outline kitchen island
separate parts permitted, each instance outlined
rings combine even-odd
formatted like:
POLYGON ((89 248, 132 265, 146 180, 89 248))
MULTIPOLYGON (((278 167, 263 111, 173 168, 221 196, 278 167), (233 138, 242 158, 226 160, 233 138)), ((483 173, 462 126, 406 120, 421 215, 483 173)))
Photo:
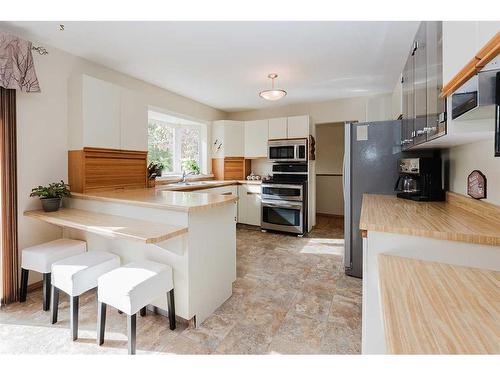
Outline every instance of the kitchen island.
MULTIPOLYGON (((395 273, 398 269, 383 267, 381 272, 380 254, 433 262, 455 266, 476 268, 493 271, 500 271, 500 207, 453 193, 447 193, 447 202, 414 202, 387 195, 364 194, 359 227, 363 233, 363 293, 362 316, 362 354, 381 354, 393 352, 394 347, 388 339, 387 321, 405 321, 400 318, 387 319, 388 311, 402 313, 400 308, 396 310, 388 304, 394 303, 393 298, 383 298, 382 285, 388 290, 382 274, 395 273)), ((449 347, 432 347, 437 352, 450 353, 459 351, 449 347)), ((474 334, 464 324, 464 330, 470 341, 474 334)), ((425 344, 412 343, 411 348, 427 348, 425 344)), ((482 310, 480 299, 472 302, 478 310, 482 310)), ((494 290, 490 286, 490 295, 498 295, 498 289, 494 290)), ((478 345, 476 352, 485 352, 485 348, 478 345)), ((423 324, 431 325, 436 323, 422 319, 423 324)), ((443 298, 432 298, 433 303, 439 303, 443 298)), ((441 327, 446 331, 447 322, 441 321, 441 327)), ((404 332, 409 327, 398 327, 399 331, 404 332)), ((449 269, 445 267, 435 267, 435 269, 449 269)), ((399 288, 405 281, 401 278, 399 288)), ((475 352, 469 347, 467 352, 475 352)), ((429 308, 439 309, 438 305, 429 308)), ((413 353, 423 352, 419 349, 413 353)), ((406 354, 412 353, 411 349, 406 354)))
MULTIPOLYGON (((73 193, 71 198, 64 199, 64 208, 56 215, 47 215, 41 212, 26 212, 25 215, 64 227, 64 237, 85 240, 89 251, 98 250, 108 251, 119 255, 123 264, 137 260, 147 259, 170 265, 173 269, 176 311, 177 316, 192 321, 197 327, 232 295, 232 284, 236 278, 236 210, 237 197, 233 195, 208 194, 201 192, 174 192, 151 188, 149 189, 134 189, 81 194, 73 193), (134 220, 144 233, 138 234, 134 227, 134 220)), ((166 296, 155 301, 152 306, 166 310, 166 296)))

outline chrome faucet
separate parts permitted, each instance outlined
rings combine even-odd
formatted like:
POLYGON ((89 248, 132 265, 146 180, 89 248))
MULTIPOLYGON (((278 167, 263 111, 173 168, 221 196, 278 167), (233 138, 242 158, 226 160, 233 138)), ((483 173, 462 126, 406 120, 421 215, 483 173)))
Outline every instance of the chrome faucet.
POLYGON ((182 173, 182 178, 181 182, 184 183, 186 183, 186 177, 195 173, 191 172, 187 173, 186 172, 183 168, 182 173))

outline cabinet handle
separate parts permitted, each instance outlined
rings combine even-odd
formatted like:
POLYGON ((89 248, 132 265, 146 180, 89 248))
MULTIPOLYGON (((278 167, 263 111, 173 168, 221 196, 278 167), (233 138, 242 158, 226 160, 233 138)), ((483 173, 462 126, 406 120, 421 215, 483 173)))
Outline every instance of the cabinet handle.
POLYGON ((414 55, 416 51, 419 47, 419 45, 418 41, 414 41, 413 45, 413 49, 411 55, 414 55))
POLYGON ((221 195, 232 195, 232 192, 224 192, 226 193, 221 193, 221 195))
POLYGON ((261 195, 261 193, 255 192, 246 192, 247 195, 261 195))

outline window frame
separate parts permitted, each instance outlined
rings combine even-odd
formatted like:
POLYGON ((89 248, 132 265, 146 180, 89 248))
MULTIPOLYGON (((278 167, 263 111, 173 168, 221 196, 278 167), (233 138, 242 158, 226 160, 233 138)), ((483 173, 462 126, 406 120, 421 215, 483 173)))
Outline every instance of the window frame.
MULTIPOLYGON (((203 124, 179 124, 154 118, 148 118, 148 128, 149 126, 149 122, 153 121, 169 127, 173 128, 173 144, 174 146, 172 158, 173 160, 173 171, 162 171, 162 177, 177 176, 182 174, 181 142, 181 130, 188 128, 191 129, 199 129, 198 146, 198 164, 203 171, 202 139, 203 135, 203 124)), ((149 146, 149 134, 148 136, 148 148, 149 146)))

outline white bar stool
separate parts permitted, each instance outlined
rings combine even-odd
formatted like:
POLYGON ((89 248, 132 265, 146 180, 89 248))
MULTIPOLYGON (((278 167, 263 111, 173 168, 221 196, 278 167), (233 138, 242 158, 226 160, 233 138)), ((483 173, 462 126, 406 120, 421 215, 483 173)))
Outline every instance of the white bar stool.
POLYGON ((120 266, 120 258, 116 255, 108 252, 98 251, 91 251, 71 257, 56 262, 52 266, 52 325, 57 322, 59 296, 59 291, 61 290, 70 296, 70 325, 73 342, 78 336, 78 318, 79 296, 85 292, 96 287, 98 278, 102 275, 120 266))
POLYGON ((50 302, 51 267, 53 263, 62 259, 86 252, 86 242, 78 240, 66 239, 58 239, 49 242, 26 248, 22 250, 21 273, 20 302, 26 302, 29 271, 35 271, 43 274, 43 311, 49 311, 50 302))
POLYGON ((172 268, 164 264, 146 260, 129 263, 98 278, 98 345, 102 345, 104 341, 106 310, 107 304, 127 314, 128 348, 128 354, 135 354, 136 338, 136 313, 163 295, 167 296, 169 326, 172 331, 176 329, 172 268))

